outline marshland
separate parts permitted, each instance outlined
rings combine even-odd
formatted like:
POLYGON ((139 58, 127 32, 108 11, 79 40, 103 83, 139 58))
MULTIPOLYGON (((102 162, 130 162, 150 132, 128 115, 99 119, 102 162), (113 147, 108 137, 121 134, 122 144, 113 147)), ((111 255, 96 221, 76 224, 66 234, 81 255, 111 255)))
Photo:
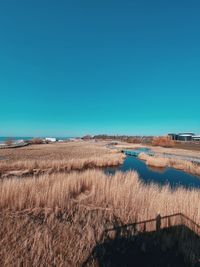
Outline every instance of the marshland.
MULTIPOLYGON (((104 171, 109 168, 117 168, 123 165, 126 158, 120 148, 130 145, 122 143, 110 148, 107 141, 85 141, 35 145, 14 149, 0 150, 0 176, 0 219, 1 223, 0 234, 0 266, 131 266, 135 263, 152 266, 198 266, 200 257, 199 233, 200 213, 199 205, 200 189, 181 186, 172 187, 168 184, 162 185, 153 182, 146 184, 132 165, 131 171, 117 170, 113 173, 104 171), (115 230, 106 235, 106 230, 128 225, 132 224, 134 229, 125 228, 121 231, 115 230), (155 219, 159 216, 173 216, 168 219, 161 219, 159 230, 155 219), (182 214, 189 219, 185 221, 177 214, 182 214), (143 221, 154 220, 147 223, 143 221), (150 255, 154 255, 153 259, 150 255)), ((173 167, 195 174, 199 174, 199 167, 192 163, 158 158, 141 153, 138 160, 142 160, 143 164, 161 168, 173 167)), ((141 147, 138 143, 135 147, 141 147)))
POLYGON ((159 1, 155 0, 93 1, 59 1, 11 0, 1 1, 0 10, 0 267, 148 267, 200 267, 200 121, 199 117, 200 81, 200 1, 159 1))
POLYGON ((98 167, 103 167, 115 165, 118 165, 123 162, 124 156, 117 150, 110 150, 105 147, 104 142, 97 144, 90 142, 68 142, 70 143, 40 144, 36 144, 26 147, 15 149, 10 149, 0 150, 0 154, 5 160, 0 161, 0 177, 21 176, 26 176, 29 174, 37 175, 43 173, 50 173, 66 171, 77 170, 82 170, 87 168, 98 167))

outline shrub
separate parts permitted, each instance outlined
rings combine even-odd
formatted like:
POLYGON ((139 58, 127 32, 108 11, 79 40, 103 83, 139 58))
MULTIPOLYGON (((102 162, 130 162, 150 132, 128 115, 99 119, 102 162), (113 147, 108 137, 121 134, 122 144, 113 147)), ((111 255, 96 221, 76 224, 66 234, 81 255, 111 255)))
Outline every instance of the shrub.
POLYGON ((92 138, 92 136, 90 135, 86 135, 81 138, 84 140, 91 140, 92 138))
POLYGON ((5 143, 7 146, 11 146, 13 144, 13 140, 9 138, 9 139, 6 140, 5 143))
POLYGON ((174 147, 175 145, 175 141, 170 139, 170 137, 166 136, 163 136, 159 137, 154 137, 152 141, 152 145, 156 146, 169 147, 174 147))
POLYGON ((43 144, 43 140, 40 138, 35 138, 31 140, 31 144, 43 144))
POLYGON ((128 137, 126 141, 127 143, 131 143, 136 144, 141 143, 141 138, 133 137, 128 137))

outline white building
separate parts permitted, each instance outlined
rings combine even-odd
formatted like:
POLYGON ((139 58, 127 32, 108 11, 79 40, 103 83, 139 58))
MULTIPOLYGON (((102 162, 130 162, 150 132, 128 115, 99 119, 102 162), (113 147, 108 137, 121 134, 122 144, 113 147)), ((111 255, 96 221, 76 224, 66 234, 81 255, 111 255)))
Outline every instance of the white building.
POLYGON ((13 143, 17 144, 21 144, 24 143, 24 140, 17 140, 13 143))
POLYGON ((52 138, 49 137, 45 138, 45 141, 50 142, 56 142, 58 140, 56 138, 52 138))
POLYGON ((192 138, 193 141, 200 141, 200 135, 194 135, 192 138))

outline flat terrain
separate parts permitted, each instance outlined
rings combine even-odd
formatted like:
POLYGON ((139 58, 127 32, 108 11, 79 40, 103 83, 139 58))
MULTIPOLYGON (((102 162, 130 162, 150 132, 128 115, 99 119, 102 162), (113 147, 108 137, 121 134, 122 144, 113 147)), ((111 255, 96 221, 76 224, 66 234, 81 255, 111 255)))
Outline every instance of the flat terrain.
MULTIPOLYGON (((104 141, 93 142, 85 141, 79 142, 57 143, 52 144, 32 145, 25 147, 14 149, 0 149, 0 160, 4 159, 5 161, 9 162, 29 160, 61 160, 82 159, 90 157, 100 157, 117 151, 110 150, 106 146, 108 142, 104 141)), ((168 153, 176 155, 181 155, 190 157, 200 157, 200 145, 196 144, 179 144, 173 148, 168 148, 153 146, 148 146, 140 144, 132 144, 124 142, 119 142, 119 144, 114 146, 117 149, 123 149, 125 148, 130 149, 134 149, 140 147, 148 147, 152 149, 152 151, 159 153, 168 153)))
POLYGON ((0 150, 0 178, 19 177, 31 175, 38 175, 46 173, 63 172, 68 172, 72 170, 81 170, 89 168, 100 167, 112 166, 117 165, 123 162, 124 155, 117 150, 107 148, 105 142, 86 142, 84 141, 80 142, 76 142, 60 143, 50 144, 32 145, 25 147, 14 149, 4 149, 0 150))
POLYGON ((0 149, 0 157, 4 158, 6 161, 10 161, 33 160, 51 160, 82 159, 86 157, 93 157, 105 155, 111 152, 105 147, 104 142, 100 142, 96 143, 92 142, 86 142, 73 142, 63 143, 41 144, 37 144, 15 149, 0 149))
POLYGON ((175 148, 184 149, 196 151, 199 151, 200 153, 200 143, 177 143, 175 146, 175 148))
MULTIPOLYGON (((186 190, 182 188, 172 191, 167 185, 161 188, 155 184, 146 185, 141 182, 136 172, 116 173, 112 176, 107 175, 97 167, 117 165, 123 161, 123 154, 116 149, 109 149, 106 142, 83 142, 60 143, 43 145, 36 145, 15 149, 0 150, 0 157, 4 158, 0 163, 0 189, 0 266, 82 266, 89 259, 87 266, 116 266, 113 261, 109 264, 112 255, 116 261, 115 251, 121 251, 122 266, 127 257, 125 252, 129 253, 131 239, 127 239, 126 233, 121 232, 121 239, 115 239, 119 233, 109 236, 109 244, 102 239, 106 229, 127 224, 156 218, 159 212, 161 216, 182 213, 200 225, 200 213, 199 208, 200 190, 186 190), (23 174, 27 175, 23 179, 19 179, 23 174)), ((170 250, 176 251, 175 256, 186 262, 190 259, 191 263, 197 263, 197 257, 200 258, 199 251, 199 239, 193 236, 199 235, 200 227, 190 223, 185 225, 193 233, 189 235, 185 229, 182 236, 177 228, 172 229, 173 234, 164 231, 161 237, 161 231, 155 235, 156 227, 155 222, 146 224, 139 224, 133 228, 135 241, 141 255, 140 260, 144 259, 149 254, 145 247, 153 248, 156 242, 162 238, 162 251, 150 249, 149 256, 170 250)), ((160 228, 178 227, 184 223, 174 216, 170 221, 163 219, 160 228)), ((131 266, 135 266, 135 258, 131 258, 131 266)), ((147 261, 154 266, 160 266, 152 262, 153 258, 147 261)), ((126 147, 131 145, 124 143, 120 145, 126 147)), ((133 149, 142 145, 132 145, 133 149)), ((175 152, 181 151, 175 148, 175 152)), ((161 148, 154 148, 161 151, 161 148)))
POLYGON ((157 146, 153 146, 140 144, 131 144, 123 142, 120 142, 119 144, 115 146, 116 148, 121 149, 126 149, 124 148, 130 149, 134 149, 140 147, 147 147, 151 149, 153 151, 157 153, 166 153, 183 156, 194 157, 200 158, 200 152, 198 143, 196 146, 195 146, 188 144, 182 144, 177 147, 176 146, 173 148, 166 148, 157 146), (190 150, 189 148, 190 146, 190 150))

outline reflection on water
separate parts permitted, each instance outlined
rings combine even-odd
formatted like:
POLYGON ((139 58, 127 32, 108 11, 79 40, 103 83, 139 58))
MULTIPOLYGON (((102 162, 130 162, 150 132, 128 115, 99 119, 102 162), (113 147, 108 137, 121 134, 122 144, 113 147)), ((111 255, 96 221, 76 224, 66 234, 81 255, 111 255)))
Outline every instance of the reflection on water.
POLYGON ((115 167, 108 167, 104 169, 105 173, 108 174, 113 174, 117 171, 121 171, 123 172, 131 170, 133 170, 137 171, 141 179, 146 183, 154 182, 159 184, 161 185, 168 184, 172 187, 182 186, 188 188, 200 188, 200 177, 192 175, 189 174, 182 171, 171 168, 164 168, 166 169, 148 167, 144 162, 135 157, 127 156, 122 165, 115 167))
POLYGON ((147 168, 151 171, 160 173, 164 173, 166 170, 166 168, 160 168, 151 166, 147 166, 147 168))

